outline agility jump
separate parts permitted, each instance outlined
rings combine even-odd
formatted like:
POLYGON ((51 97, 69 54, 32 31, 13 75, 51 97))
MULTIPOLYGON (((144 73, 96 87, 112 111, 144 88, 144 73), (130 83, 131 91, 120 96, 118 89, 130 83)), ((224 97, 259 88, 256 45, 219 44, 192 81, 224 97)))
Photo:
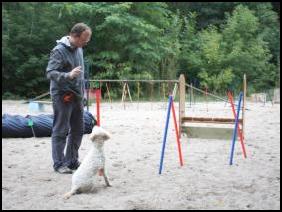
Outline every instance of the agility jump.
POLYGON ((187 134, 188 139, 189 138, 224 139, 228 139, 232 138, 232 143, 229 163, 231 166, 233 162, 234 148, 237 135, 239 135, 244 158, 247 157, 244 141, 245 137, 244 135, 245 121, 245 114, 246 106, 245 108, 246 92, 246 77, 244 74, 242 92, 240 92, 238 106, 234 103, 232 94, 228 91, 228 99, 224 99, 222 98, 207 92, 207 89, 203 90, 194 87, 185 83, 185 79, 184 75, 180 75, 179 80, 89 80, 89 82, 99 82, 100 89, 97 89, 99 96, 96 92, 96 103, 98 124, 100 124, 100 109, 101 87, 102 83, 106 83, 108 97, 110 98, 108 83, 113 82, 118 82, 123 83, 122 96, 122 103, 124 103, 127 93, 132 103, 132 99, 128 83, 131 82, 137 82, 138 100, 139 102, 140 90, 140 82, 155 83, 153 82, 164 83, 175 83, 173 92, 169 92, 169 100, 167 112, 167 116, 164 133, 160 164, 159 174, 161 174, 163 165, 165 148, 168 128, 168 124, 171 110, 173 113, 174 122, 180 165, 183 166, 183 162, 180 139, 183 133, 187 134), (205 94, 205 96, 209 95, 225 102, 230 103, 232 110, 233 118, 214 117, 193 117, 185 116, 186 87, 190 87, 191 91, 194 89, 205 94), (179 89, 179 114, 178 127, 175 114, 175 110, 173 102, 175 96, 178 89, 179 89), (221 125, 222 124, 233 126, 228 128, 195 126, 189 126, 190 123, 221 125), (240 118, 240 112, 242 109, 242 118, 240 118), (235 111, 235 106, 237 106, 237 114, 235 111))

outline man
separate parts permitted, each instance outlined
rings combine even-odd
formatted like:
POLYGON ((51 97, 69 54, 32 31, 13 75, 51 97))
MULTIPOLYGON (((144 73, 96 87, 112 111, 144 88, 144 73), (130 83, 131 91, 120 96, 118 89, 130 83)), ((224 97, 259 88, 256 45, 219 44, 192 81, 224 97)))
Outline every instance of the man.
POLYGON ((90 27, 83 23, 78 23, 73 26, 70 32, 69 36, 65 36, 58 40, 57 41, 57 45, 51 52, 47 68, 47 78, 50 79, 50 92, 53 103, 54 116, 52 132, 52 149, 53 167, 56 172, 63 174, 68 174, 77 169, 80 164, 78 160, 78 150, 80 146, 83 134, 83 129, 84 125, 83 120, 83 107, 84 85, 84 64, 82 47, 84 47, 90 40, 92 32, 90 27), (66 139, 68 140, 67 145, 66 144, 66 139))

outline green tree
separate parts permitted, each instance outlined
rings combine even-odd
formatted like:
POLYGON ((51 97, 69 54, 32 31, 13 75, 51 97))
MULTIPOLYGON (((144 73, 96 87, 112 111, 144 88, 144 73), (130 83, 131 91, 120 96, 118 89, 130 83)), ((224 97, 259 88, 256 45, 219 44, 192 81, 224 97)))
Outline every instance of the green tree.
POLYGON ((199 33, 200 53, 197 57, 201 58, 201 63, 200 63, 198 76, 200 80, 203 87, 206 87, 215 92, 220 92, 224 94, 232 81, 234 76, 232 68, 228 64, 224 64, 224 56, 225 58, 222 42, 223 38, 221 33, 217 29, 215 26, 210 26, 208 29, 204 30, 199 33))
POLYGON ((235 8, 232 15, 227 17, 227 22, 223 26, 223 32, 224 53, 225 57, 223 63, 230 67, 231 67, 236 77, 236 81, 241 81, 244 73, 248 75, 249 83, 255 88, 259 89, 263 87, 268 86, 270 81, 273 81, 275 66, 270 63, 271 55, 266 42, 262 38, 259 33, 259 20, 255 15, 253 11, 244 6, 240 5, 235 8))
POLYGON ((180 39, 181 51, 179 57, 178 64, 179 62, 179 74, 184 73, 188 79, 188 81, 193 81, 193 79, 196 79, 199 71, 199 68, 201 64, 201 58, 199 57, 200 53, 200 45, 198 36, 198 32, 196 28, 197 18, 197 14, 195 13, 190 13, 186 16, 188 17, 183 17, 183 25, 182 30, 180 35, 180 39))
POLYGON ((3 84, 2 95, 7 91, 16 95, 28 97, 32 97, 38 94, 45 92, 48 88, 48 82, 45 76, 45 71, 50 51, 55 42, 57 35, 62 34, 62 26, 59 25, 54 18, 56 11, 48 9, 53 5, 50 3, 2 3, 2 13, 3 11, 2 22, 4 27, 2 27, 2 33, 4 36, 2 40, 2 57, 3 61, 2 68, 2 74, 3 84), (50 33, 50 29, 52 29, 52 33, 50 33))

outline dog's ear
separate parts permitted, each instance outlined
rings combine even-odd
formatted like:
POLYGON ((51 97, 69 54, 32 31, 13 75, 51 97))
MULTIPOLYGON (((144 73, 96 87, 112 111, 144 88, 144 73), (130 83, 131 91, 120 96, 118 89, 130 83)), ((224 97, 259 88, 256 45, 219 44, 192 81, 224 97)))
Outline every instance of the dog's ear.
POLYGON ((110 139, 110 134, 105 132, 102 136, 102 139, 105 141, 109 139, 110 139))
POLYGON ((92 130, 91 134, 90 135, 90 140, 93 141, 96 139, 97 139, 98 132, 97 134, 99 127, 95 125, 92 130))
POLYGON ((95 135, 96 134, 92 133, 90 135, 90 140, 93 141, 95 140, 95 135))
POLYGON ((90 137, 91 141, 102 140, 100 141, 105 141, 109 139, 111 137, 107 134, 91 134, 90 137))

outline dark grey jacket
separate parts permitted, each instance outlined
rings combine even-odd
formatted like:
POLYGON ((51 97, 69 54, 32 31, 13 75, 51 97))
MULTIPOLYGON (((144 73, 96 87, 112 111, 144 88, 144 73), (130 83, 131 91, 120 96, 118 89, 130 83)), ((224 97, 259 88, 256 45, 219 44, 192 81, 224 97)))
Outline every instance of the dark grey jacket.
POLYGON ((50 58, 46 70, 47 74, 47 78, 50 79, 50 92, 51 96, 59 95, 63 95, 65 92, 69 91, 73 92, 81 101, 83 99, 84 91, 84 71, 83 52, 82 48, 78 48, 71 46, 67 35, 59 40, 57 40, 57 46, 53 48, 50 54, 50 58), (69 77, 69 72, 77 66, 82 66, 82 73, 78 77, 71 80, 69 77))

